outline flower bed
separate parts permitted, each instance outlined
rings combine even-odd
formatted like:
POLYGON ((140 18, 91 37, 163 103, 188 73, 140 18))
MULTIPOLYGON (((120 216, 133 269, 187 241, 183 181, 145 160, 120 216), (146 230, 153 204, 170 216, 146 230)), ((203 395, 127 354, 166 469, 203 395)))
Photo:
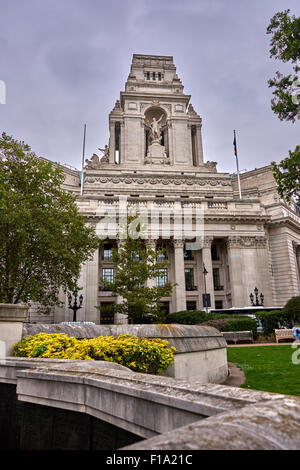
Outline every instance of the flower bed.
POLYGON ((138 372, 156 374, 164 371, 173 362, 175 349, 174 347, 168 347, 168 341, 157 339, 151 339, 139 338, 127 334, 116 337, 110 336, 101 336, 96 338, 80 340, 62 333, 56 334, 39 333, 33 336, 29 336, 24 338, 14 346, 14 355, 20 357, 34 357, 79 360, 99 360, 117 363, 127 367, 132 370, 138 372))

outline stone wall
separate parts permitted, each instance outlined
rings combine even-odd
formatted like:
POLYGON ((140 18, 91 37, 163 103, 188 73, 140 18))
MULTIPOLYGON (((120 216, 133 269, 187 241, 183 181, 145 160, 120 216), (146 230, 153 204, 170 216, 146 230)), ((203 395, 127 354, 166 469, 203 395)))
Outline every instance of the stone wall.
POLYGON ((117 337, 121 334, 130 334, 138 337, 153 338, 160 338, 169 342, 170 346, 174 346, 176 349, 174 364, 167 369, 162 375, 183 379, 194 380, 210 383, 221 383, 225 381, 228 375, 227 354, 226 348, 227 344, 222 334, 214 328, 205 326, 172 324, 164 325, 108 325, 44 324, 25 324, 23 330, 23 337, 36 334, 40 332, 53 333, 62 333, 79 338, 91 338, 101 336, 113 336, 117 337))

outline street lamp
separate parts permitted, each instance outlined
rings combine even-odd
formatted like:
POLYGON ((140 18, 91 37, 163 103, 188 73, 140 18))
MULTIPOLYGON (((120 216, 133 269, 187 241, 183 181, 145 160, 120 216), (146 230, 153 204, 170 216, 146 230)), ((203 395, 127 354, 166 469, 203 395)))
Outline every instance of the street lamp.
POLYGON ((83 297, 82 293, 79 297, 79 306, 77 303, 77 291, 75 291, 74 294, 74 302, 72 306, 72 295, 70 292, 68 298, 69 308, 73 310, 73 322, 76 322, 76 316, 77 310, 82 309, 83 297))
POLYGON ((254 306, 263 306, 264 304, 264 296, 261 292, 260 296, 258 296, 258 292, 259 292, 257 287, 256 286, 254 290, 255 298, 255 303, 254 301, 254 297, 253 293, 250 293, 249 298, 250 296, 251 305, 254 306), (258 297, 260 297, 260 301, 259 303, 258 297))
POLYGON ((203 268, 204 286, 204 294, 202 294, 203 300, 203 307, 205 307, 206 311, 207 314, 208 312, 208 307, 211 307, 211 303, 210 294, 206 292, 206 276, 208 273, 208 272, 205 267, 205 265, 203 262, 203 268))

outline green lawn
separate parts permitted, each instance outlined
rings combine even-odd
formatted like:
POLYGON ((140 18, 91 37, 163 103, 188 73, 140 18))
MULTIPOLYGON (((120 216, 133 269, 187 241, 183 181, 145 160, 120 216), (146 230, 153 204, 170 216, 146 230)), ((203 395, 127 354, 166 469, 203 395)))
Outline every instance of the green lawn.
POLYGON ((243 370, 246 377, 246 382, 241 387, 259 390, 300 396, 300 346, 299 344, 298 349, 294 349, 289 345, 279 345, 277 346, 262 346, 240 347, 227 347, 227 353, 228 361, 234 363, 243 370), (299 364, 293 364, 292 359, 293 353, 295 358, 299 364))

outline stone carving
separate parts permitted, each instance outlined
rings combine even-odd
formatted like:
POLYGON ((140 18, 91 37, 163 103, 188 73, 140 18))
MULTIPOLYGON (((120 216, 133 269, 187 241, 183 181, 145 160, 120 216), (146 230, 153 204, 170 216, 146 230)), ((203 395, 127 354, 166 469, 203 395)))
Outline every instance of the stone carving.
POLYGON ((85 160, 86 164, 85 169, 99 169, 100 167, 100 160, 97 154, 94 153, 89 161, 89 159, 87 159, 85 160))
POLYGON ((171 185, 188 185, 186 184, 197 186, 231 186, 231 182, 226 180, 213 180, 195 178, 179 177, 162 177, 164 176, 157 177, 153 176, 149 177, 145 177, 141 175, 137 177, 130 178, 122 176, 116 177, 107 176, 103 177, 87 177, 86 180, 87 183, 111 183, 115 184, 120 183, 125 183, 130 184, 131 182, 141 184, 150 184, 154 185, 158 184, 171 185))
POLYGON ((173 239, 172 241, 174 248, 183 248, 184 246, 184 240, 180 239, 173 239))
POLYGON ((99 148, 97 149, 103 152, 104 152, 102 157, 101 159, 101 163, 109 163, 109 149, 108 144, 107 146, 106 144, 104 149, 99 148))
POLYGON ((234 236, 232 237, 228 237, 227 242, 226 240, 227 246, 227 247, 232 248, 265 248, 267 245, 267 238, 263 236, 234 236))
POLYGON ((204 163, 204 166, 214 172, 217 172, 216 166, 217 164, 217 162, 211 161, 206 161, 208 162, 204 163))
POLYGON ((155 117, 154 116, 150 127, 151 129, 151 136, 152 142, 160 142, 162 137, 161 136, 161 128, 162 128, 161 124, 160 124, 163 117, 163 113, 160 118, 157 121, 155 117))

